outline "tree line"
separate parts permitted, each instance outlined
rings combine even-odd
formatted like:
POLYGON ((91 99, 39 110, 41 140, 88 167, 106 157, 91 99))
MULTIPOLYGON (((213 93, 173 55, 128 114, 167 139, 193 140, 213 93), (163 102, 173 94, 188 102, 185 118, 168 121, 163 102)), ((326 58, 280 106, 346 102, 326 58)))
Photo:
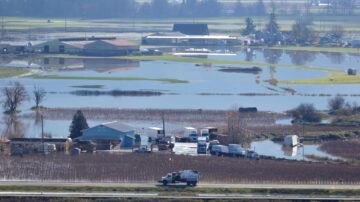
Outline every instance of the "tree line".
MULTIPOLYGON (((150 17, 154 18, 183 17, 216 17, 222 15, 223 8, 223 4, 218 2, 218 0, 205 0, 201 1, 193 0, 183 0, 180 4, 169 3, 168 0, 152 0, 149 2, 139 3, 135 0, 10 0, 0 0, 0 11, 2 16, 42 17, 77 18, 137 18, 150 17)), ((243 15, 247 14, 258 15, 266 15, 266 10, 262 0, 258 0, 258 3, 251 5, 251 9, 243 7, 239 1, 234 15, 243 15), (245 12, 250 9, 252 12, 245 12)))

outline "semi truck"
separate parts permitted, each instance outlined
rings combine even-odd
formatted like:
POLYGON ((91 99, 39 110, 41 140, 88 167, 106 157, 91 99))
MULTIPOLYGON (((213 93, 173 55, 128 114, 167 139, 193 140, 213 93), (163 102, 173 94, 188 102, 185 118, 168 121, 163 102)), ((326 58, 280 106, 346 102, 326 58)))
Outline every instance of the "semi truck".
POLYGON ((166 176, 162 177, 160 181, 159 182, 161 183, 165 186, 172 183, 172 184, 181 183, 186 183, 188 187, 189 186, 196 186, 200 179, 200 174, 198 171, 192 170, 183 170, 183 171, 168 173, 166 176))
POLYGON ((238 157, 244 157, 246 154, 246 150, 241 147, 241 145, 237 144, 229 144, 228 148, 229 152, 230 157, 231 156, 238 157))
POLYGON ((202 154, 206 154, 207 152, 207 148, 206 139, 207 141, 206 137, 198 137, 197 148, 197 153, 202 154))

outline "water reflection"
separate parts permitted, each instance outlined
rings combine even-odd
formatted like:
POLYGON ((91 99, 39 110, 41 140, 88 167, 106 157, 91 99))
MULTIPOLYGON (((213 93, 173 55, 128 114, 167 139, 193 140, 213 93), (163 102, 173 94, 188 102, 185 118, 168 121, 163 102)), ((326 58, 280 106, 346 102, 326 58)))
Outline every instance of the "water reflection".
POLYGON ((27 126, 18 118, 16 114, 11 114, 13 115, 4 115, 3 118, 4 128, 1 134, 2 138, 6 138, 8 139, 13 138, 17 138, 24 137, 26 133, 27 126))
POLYGON ((130 70, 139 67, 139 61, 135 60, 123 59, 112 59, 92 58, 88 58, 84 59, 80 58, 42 58, 34 57, 24 58, 0 57, 0 64, 4 66, 9 66, 28 67, 39 68, 48 70, 50 69, 73 70, 90 70, 102 73, 122 72, 130 70))
POLYGON ((339 64, 343 63, 343 62, 345 58, 344 54, 343 53, 329 52, 320 52, 324 55, 331 60, 332 63, 339 64))
POLYGON ((296 145, 295 147, 283 146, 282 148, 282 152, 283 151, 285 156, 293 157, 297 155, 298 148, 296 145))
POLYGON ((305 51, 286 51, 286 54, 291 58, 291 62, 296 65, 305 65, 307 63, 314 61, 319 52, 305 51))

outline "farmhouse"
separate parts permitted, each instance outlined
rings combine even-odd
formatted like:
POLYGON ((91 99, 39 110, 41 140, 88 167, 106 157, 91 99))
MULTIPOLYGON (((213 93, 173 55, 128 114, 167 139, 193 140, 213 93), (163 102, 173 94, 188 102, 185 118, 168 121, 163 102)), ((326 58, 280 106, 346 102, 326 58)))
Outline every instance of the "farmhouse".
POLYGON ((97 150, 111 150, 123 148, 129 148, 133 146, 135 141, 135 128, 129 126, 116 121, 113 122, 105 123, 99 125, 82 131, 83 135, 75 139, 75 141, 91 141, 96 143, 97 150))

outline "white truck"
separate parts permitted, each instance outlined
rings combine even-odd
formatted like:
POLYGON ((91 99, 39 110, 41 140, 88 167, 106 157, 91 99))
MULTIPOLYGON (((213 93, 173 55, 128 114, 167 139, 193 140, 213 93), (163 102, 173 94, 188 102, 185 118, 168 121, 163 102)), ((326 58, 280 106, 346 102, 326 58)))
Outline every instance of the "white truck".
POLYGON ((192 127, 185 127, 185 132, 184 136, 187 137, 188 135, 189 139, 189 142, 197 142, 198 136, 197 129, 192 127))
POLYGON ((186 183, 188 187, 189 186, 196 186, 200 179, 200 174, 198 171, 192 170, 183 170, 183 171, 168 173, 166 176, 162 177, 160 181, 159 182, 163 184, 165 187, 167 184, 174 183, 172 184, 179 183, 186 183))
POLYGON ((246 153, 246 150, 241 147, 241 145, 237 144, 229 144, 228 148, 229 152, 230 157, 231 156, 240 157, 245 157, 246 153))
POLYGON ((205 137, 207 142, 209 141, 209 138, 210 134, 209 133, 209 129, 201 129, 200 131, 201 137, 205 137))
POLYGON ((202 154, 206 154, 207 150, 206 137, 198 137, 197 148, 197 153, 202 154))

